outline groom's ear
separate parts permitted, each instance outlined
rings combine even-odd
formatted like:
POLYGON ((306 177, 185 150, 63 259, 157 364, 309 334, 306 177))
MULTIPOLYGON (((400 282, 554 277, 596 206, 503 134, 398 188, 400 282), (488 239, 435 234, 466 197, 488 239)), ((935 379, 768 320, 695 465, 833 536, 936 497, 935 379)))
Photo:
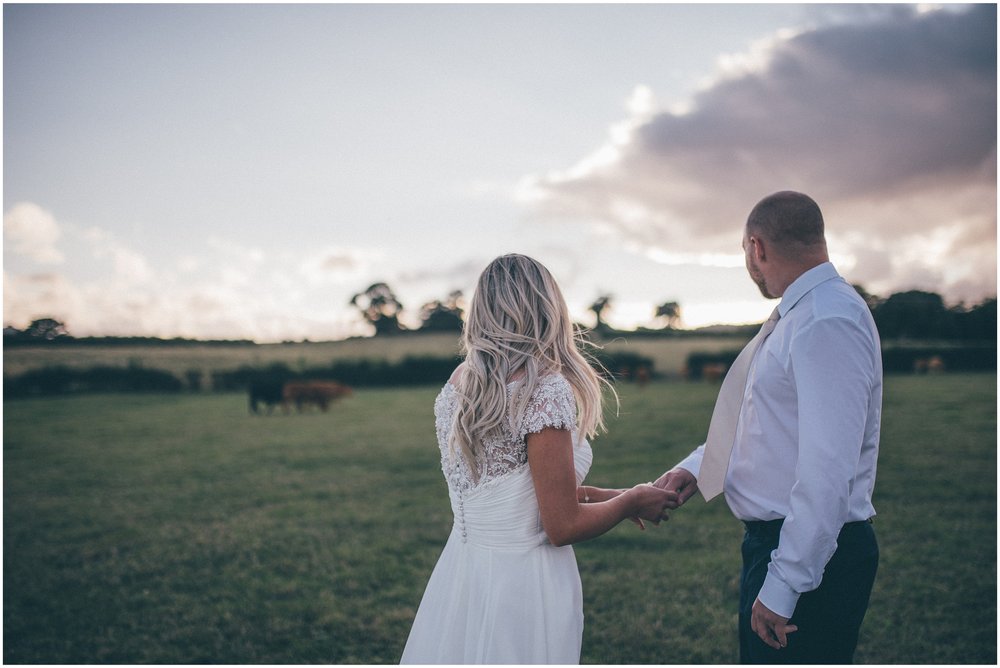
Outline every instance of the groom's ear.
POLYGON ((751 256, 758 261, 767 261, 767 249, 764 240, 757 236, 750 235, 749 240, 751 256))

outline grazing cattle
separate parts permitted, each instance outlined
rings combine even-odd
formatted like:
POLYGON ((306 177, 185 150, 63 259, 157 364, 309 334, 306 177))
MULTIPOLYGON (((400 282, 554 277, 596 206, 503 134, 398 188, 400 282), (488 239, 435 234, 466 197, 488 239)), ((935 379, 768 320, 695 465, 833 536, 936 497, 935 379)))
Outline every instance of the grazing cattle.
POLYGON ((931 374, 937 374, 945 372, 945 364, 943 360, 940 356, 936 355, 930 358, 927 362, 927 372, 931 374))
POLYGON ((275 405, 283 402, 283 389, 285 384, 283 380, 268 379, 254 381, 250 383, 248 388, 249 400, 249 409, 252 414, 259 414, 259 404, 265 404, 268 415, 272 412, 275 405))
POLYGON ((725 375, 728 369, 728 365, 721 363, 712 363, 710 364, 705 364, 702 368, 702 377, 709 382, 713 382, 721 380, 725 375))
POLYGON ((301 413, 305 407, 311 404, 316 405, 320 410, 325 412, 332 401, 352 394, 352 389, 345 385, 331 381, 290 381, 284 385, 282 398, 286 412, 290 404, 294 403, 297 409, 301 413))
POLYGON ((651 376, 649 368, 645 366, 641 366, 637 368, 635 375, 635 379, 639 387, 644 387, 649 381, 651 376))
POLYGON ((938 355, 934 355, 928 358, 918 358, 914 360, 913 367, 914 374, 937 374, 942 373, 947 369, 944 360, 938 355))

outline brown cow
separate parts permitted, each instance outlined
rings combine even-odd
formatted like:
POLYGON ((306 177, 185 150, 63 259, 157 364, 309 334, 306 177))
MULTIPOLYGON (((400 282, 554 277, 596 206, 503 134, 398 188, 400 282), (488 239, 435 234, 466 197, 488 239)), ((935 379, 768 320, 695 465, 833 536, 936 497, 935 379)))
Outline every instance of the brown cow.
POLYGON ((938 374, 942 373, 947 369, 944 360, 938 355, 934 355, 928 358, 918 358, 914 360, 913 367, 914 373, 919 374, 938 374))
POLYGON ((927 362, 927 372, 931 374, 937 374, 942 373, 946 370, 946 366, 942 358, 937 355, 933 355, 927 362))
POLYGON ((728 369, 728 365, 724 363, 712 363, 710 364, 705 364, 702 368, 702 375, 705 380, 711 382, 720 381, 725 375, 728 369))
POLYGON ((304 407, 310 404, 314 404, 325 412, 331 402, 346 396, 350 396, 353 392, 350 387, 333 381, 290 381, 283 387, 283 401, 286 413, 290 404, 294 403, 297 409, 301 413, 304 407))

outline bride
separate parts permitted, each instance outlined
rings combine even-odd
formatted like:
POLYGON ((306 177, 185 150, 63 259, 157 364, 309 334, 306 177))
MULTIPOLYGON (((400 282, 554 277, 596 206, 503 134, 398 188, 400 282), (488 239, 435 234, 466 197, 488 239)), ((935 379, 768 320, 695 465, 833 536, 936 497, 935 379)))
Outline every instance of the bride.
POLYGON ((524 255, 506 255, 496 259, 481 273, 461 339, 466 360, 457 368, 434 402, 437 437, 454 517, 452 532, 430 577, 401 658, 401 663, 432 664, 532 664, 579 663, 583 628, 582 589, 572 544, 598 536, 625 520, 660 522, 676 504, 676 494, 644 484, 625 490, 581 486, 593 458, 587 438, 602 430, 601 379, 579 351, 563 296, 546 267, 524 255))

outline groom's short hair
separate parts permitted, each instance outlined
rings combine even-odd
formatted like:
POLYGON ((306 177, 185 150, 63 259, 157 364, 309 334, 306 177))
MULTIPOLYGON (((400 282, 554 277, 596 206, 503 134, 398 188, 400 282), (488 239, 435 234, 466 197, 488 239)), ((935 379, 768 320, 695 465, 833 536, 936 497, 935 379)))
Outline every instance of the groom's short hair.
POLYGON ((823 217, 819 207, 813 199, 806 195, 792 191, 782 191, 770 195, 761 200, 752 210, 748 217, 746 225, 749 234, 760 236, 779 246, 786 247, 825 245, 823 217))

